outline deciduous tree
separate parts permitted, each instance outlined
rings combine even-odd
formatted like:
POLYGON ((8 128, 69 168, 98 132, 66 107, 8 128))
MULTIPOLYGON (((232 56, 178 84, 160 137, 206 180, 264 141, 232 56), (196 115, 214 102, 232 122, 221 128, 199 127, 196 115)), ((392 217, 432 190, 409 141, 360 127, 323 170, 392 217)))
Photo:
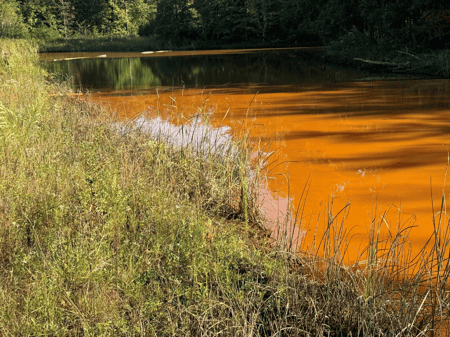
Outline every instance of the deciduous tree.
POLYGON ((13 0, 0 0, 0 37, 6 37, 10 38, 23 37, 27 34, 27 29, 23 22, 23 18, 20 11, 19 6, 17 2, 13 0))
POLYGON ((156 24, 156 32, 166 37, 177 40, 192 34, 194 18, 193 13, 193 4, 192 0, 161 0, 157 3, 156 24))

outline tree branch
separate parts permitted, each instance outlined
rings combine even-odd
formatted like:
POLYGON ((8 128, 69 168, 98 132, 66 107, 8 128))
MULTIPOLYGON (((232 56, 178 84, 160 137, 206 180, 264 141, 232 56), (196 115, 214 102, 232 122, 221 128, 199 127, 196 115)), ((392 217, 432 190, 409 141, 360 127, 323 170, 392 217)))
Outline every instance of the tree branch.
POLYGON ((359 58, 353 58, 353 60, 361 61, 362 62, 372 64, 380 65, 397 66, 407 66, 411 63, 408 61, 405 63, 384 62, 379 61, 367 60, 359 58))
POLYGON ((397 51, 398 53, 403 54, 416 58, 418 60, 419 60, 421 59, 417 56, 410 53, 401 51, 397 51))

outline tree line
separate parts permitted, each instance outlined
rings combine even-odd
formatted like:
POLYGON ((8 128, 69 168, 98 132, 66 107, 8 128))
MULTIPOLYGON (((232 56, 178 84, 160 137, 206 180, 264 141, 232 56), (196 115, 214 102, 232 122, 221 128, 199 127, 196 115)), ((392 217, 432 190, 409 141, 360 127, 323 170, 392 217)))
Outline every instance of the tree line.
POLYGON ((2 26, 2 31, 0 35, 14 37, 27 36, 46 39, 94 36, 114 36, 137 35, 141 27, 151 21, 153 16, 156 12, 155 1, 135 0, 18 0, 0 0, 0 19, 2 26))
POLYGON ((363 37, 365 43, 374 44, 388 48, 403 46, 413 51, 428 48, 438 49, 448 47, 450 40, 450 6, 447 0, 88 0, 0 0, 0 17, 1 29, 0 36, 17 37, 27 36, 44 39, 95 36, 153 35, 175 42, 197 40, 228 43, 257 42, 294 45, 311 44, 329 44, 342 38, 352 32, 363 37))

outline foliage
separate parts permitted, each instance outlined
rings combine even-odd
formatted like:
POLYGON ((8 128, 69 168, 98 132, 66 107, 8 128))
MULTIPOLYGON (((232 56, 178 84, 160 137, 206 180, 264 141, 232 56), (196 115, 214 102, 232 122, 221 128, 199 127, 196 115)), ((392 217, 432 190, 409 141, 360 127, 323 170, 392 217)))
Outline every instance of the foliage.
POLYGON ((157 40, 154 36, 146 37, 133 36, 115 37, 97 37, 91 36, 87 37, 82 37, 66 39, 62 38, 56 39, 46 42, 39 41, 39 52, 49 52, 66 51, 71 52, 86 51, 99 52, 97 51, 105 52, 110 51, 117 52, 138 51, 167 49, 167 44, 157 40))
MULTIPOLYGON (((30 36, 47 45, 57 44, 73 50, 73 39, 86 38, 148 36, 154 40, 153 45, 164 45, 168 48, 186 49, 235 47, 288 46, 333 45, 330 55, 337 61, 368 57, 375 60, 391 58, 399 50, 418 53, 446 49, 450 44, 450 8, 446 0, 352 0, 348 1, 332 0, 134 0, 56 0, 2 0, 2 36, 25 36, 29 32, 30 36), (68 40, 64 43, 56 41, 62 39, 68 40)), ((135 51, 138 47, 126 47, 135 51)), ((77 50, 88 50, 81 46, 77 50)))
POLYGON ((369 40, 365 34, 361 32, 354 26, 348 33, 343 36, 341 36, 339 40, 331 42, 330 46, 328 49, 328 53, 334 55, 335 59, 340 62, 344 62, 351 59, 357 55, 364 58, 369 56, 372 46, 369 40))
POLYGON ((149 2, 142 0, 101 0, 85 1, 63 0, 52 1, 48 0, 29 0, 27 1, 20 1, 20 9, 23 15, 25 24, 32 33, 35 38, 47 40, 56 38, 60 36, 66 38, 73 36, 110 35, 115 36, 136 35, 141 27, 149 21, 152 13, 155 9, 153 2, 149 2))
POLYGON ((16 1, 12 0, 0 0, 0 37, 13 38, 21 38, 26 37, 28 32, 23 22, 19 6, 16 1))
MULTIPOLYGON (((448 61, 446 57, 450 42, 450 29, 449 20, 450 6, 444 1, 383 1, 363 0, 353 5, 357 10, 357 16, 361 20, 352 27, 347 27, 344 31, 336 29, 341 34, 330 38, 330 46, 328 54, 332 60, 349 63, 353 62, 353 59, 358 59, 358 63, 354 65, 380 71, 408 72, 444 76, 448 76, 448 61)), ((342 13, 343 18, 351 13, 350 12, 342 13)))
POLYGON ((176 41, 191 34, 194 17, 193 14, 190 0, 162 0, 157 3, 157 14, 155 18, 155 32, 165 37, 171 36, 169 37, 176 41))

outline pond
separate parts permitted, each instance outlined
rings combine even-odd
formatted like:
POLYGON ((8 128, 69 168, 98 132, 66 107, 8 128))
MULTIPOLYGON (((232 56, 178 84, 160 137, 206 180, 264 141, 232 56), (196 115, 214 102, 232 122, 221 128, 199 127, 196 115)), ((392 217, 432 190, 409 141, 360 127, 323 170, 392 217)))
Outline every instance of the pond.
POLYGON ((445 181, 450 148, 450 81, 442 79, 427 80, 394 76, 386 77, 327 65, 320 61, 321 50, 316 48, 297 48, 293 49, 191 52, 103 53, 41 54, 50 70, 70 76, 74 88, 89 92, 92 99, 115 109, 122 118, 132 118, 145 111, 159 111, 164 116, 181 116, 187 118, 199 113, 207 113, 214 126, 226 125, 235 130, 249 128, 253 140, 269 144, 265 151, 277 150, 269 162, 269 188, 282 197, 291 194, 293 205, 301 204, 301 227, 312 234, 317 226, 326 223, 331 205, 338 224, 344 221, 344 227, 352 239, 348 257, 350 262, 367 240, 367 228, 375 222, 394 231, 399 226, 415 226, 410 234, 415 252, 423 246, 433 230, 432 197, 436 214, 439 209, 443 192, 447 196, 445 181), (302 196, 305 186, 309 186, 307 196, 302 196))

